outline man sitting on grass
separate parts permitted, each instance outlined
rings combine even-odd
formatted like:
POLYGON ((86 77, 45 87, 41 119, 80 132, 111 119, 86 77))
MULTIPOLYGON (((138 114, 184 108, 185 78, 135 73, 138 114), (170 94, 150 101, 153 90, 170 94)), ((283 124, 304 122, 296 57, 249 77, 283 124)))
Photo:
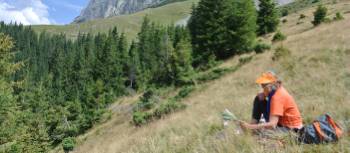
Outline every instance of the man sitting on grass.
POLYGON ((261 129, 280 129, 284 131, 291 130, 297 132, 303 127, 302 120, 299 110, 293 98, 282 85, 281 81, 278 80, 276 76, 273 72, 264 72, 256 81, 257 84, 261 85, 263 92, 258 94, 255 98, 254 102, 252 119, 251 123, 240 122, 241 127, 244 129, 258 130, 261 129), (262 115, 266 122, 264 123, 259 123, 262 115))

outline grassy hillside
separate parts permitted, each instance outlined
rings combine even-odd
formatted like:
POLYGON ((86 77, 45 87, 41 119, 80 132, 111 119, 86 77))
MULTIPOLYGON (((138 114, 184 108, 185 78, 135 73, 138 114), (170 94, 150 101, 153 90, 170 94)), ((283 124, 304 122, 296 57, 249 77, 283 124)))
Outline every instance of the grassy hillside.
POLYGON ((134 14, 118 16, 105 19, 99 19, 78 24, 60 25, 43 25, 33 26, 33 29, 38 32, 45 31, 51 33, 64 33, 71 38, 75 38, 79 32, 90 32, 95 34, 99 32, 106 32, 110 29, 116 26, 120 29, 118 30, 125 32, 129 39, 135 38, 136 35, 141 25, 144 16, 148 15, 151 20, 159 23, 166 24, 171 24, 190 15, 192 3, 197 3, 200 0, 188 0, 186 1, 173 3, 156 8, 150 8, 140 12, 134 14))
MULTIPOLYGON (((183 101, 189 106, 184 111, 178 112, 160 120, 141 127, 134 127, 130 122, 130 105, 136 101, 137 97, 127 97, 111 107, 113 113, 111 120, 95 128, 85 135, 78 138, 79 145, 74 152, 81 153, 114 153, 118 152, 161 153, 175 153, 198 152, 202 153, 225 152, 316 152, 350 152, 350 139, 348 134, 336 144, 318 145, 297 145, 289 141, 279 144, 272 140, 257 140, 254 136, 247 134, 234 135, 231 123, 231 128, 223 129, 220 113, 226 108, 230 110, 243 120, 249 120, 251 115, 252 101, 257 92, 261 90, 253 81, 263 72, 273 68, 280 76, 286 89, 293 95, 300 109, 305 122, 309 123, 316 117, 324 113, 329 113, 346 129, 350 128, 350 40, 350 0, 342 0, 326 6, 332 11, 329 17, 333 17, 335 12, 339 11, 344 13, 345 20, 328 23, 314 28, 311 24, 313 8, 304 9, 300 12, 286 16, 287 22, 281 25, 281 31, 287 35, 287 41, 275 43, 270 51, 258 55, 252 54, 242 56, 252 56, 252 61, 248 63, 236 71, 225 75, 218 79, 203 85, 183 101), (278 60, 271 60, 275 53, 281 46, 291 52, 283 54, 278 60), (299 20, 300 13, 306 14, 307 18, 299 20)), ((241 57, 235 57, 224 62, 220 67, 233 67, 237 65, 241 57)), ((272 38, 268 36, 263 40, 267 41, 272 38)))

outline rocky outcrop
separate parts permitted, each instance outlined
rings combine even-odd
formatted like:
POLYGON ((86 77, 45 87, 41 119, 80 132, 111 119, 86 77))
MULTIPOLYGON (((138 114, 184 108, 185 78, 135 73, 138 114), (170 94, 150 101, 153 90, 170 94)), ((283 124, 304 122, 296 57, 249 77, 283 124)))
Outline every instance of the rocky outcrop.
POLYGON ((86 8, 82 10, 81 14, 73 21, 76 23, 82 22, 99 18, 105 18, 113 16, 128 14, 137 12, 150 7, 158 5, 167 0, 91 0, 86 8))

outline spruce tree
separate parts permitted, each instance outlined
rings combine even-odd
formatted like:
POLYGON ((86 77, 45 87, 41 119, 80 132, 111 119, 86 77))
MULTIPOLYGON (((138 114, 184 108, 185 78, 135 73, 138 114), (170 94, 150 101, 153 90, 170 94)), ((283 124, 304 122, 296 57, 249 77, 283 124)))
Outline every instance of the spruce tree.
POLYGON ((259 35, 263 35, 269 33, 274 32, 277 30, 279 23, 279 14, 277 9, 275 0, 259 0, 259 6, 257 22, 258 28, 258 33, 259 35))
POLYGON ((129 51, 129 58, 130 56, 128 63, 128 78, 129 84, 128 82, 129 87, 130 87, 137 90, 143 87, 145 80, 143 80, 141 67, 141 63, 138 50, 137 43, 134 42, 134 40, 131 44, 129 51))
POLYGON ((225 25, 225 21, 224 16, 225 18, 226 3, 224 3, 228 0, 222 0, 218 1, 212 0, 202 0, 198 3, 198 7, 192 8, 192 15, 189 21, 188 26, 189 27, 192 39, 192 43, 194 50, 194 59, 195 65, 205 64, 211 56, 216 55, 224 50, 227 43, 227 39, 225 38, 225 34, 227 31, 225 25))
POLYGON ((171 56, 173 53, 174 52, 173 43, 163 27, 161 27, 161 31, 159 35, 160 39, 159 48, 160 46, 158 53, 159 53, 158 58, 158 65, 163 65, 159 67, 158 66, 157 72, 154 74, 157 74, 154 82, 158 84, 170 84, 173 82, 171 76, 171 70, 172 72, 171 63, 171 56))
POLYGON ((177 85, 182 85, 191 83, 192 79, 193 79, 194 71, 192 65, 192 49, 190 41, 184 39, 180 41, 179 41, 177 46, 176 47, 172 59, 173 57, 173 67, 175 83, 177 85))
POLYGON ((18 128, 16 125, 16 118, 18 114, 18 110, 16 101, 18 97, 14 95, 13 84, 10 78, 16 71, 20 69, 21 65, 20 63, 13 63, 14 55, 12 51, 13 45, 11 38, 1 33, 0 34, 0 115, 0 144, 2 144, 14 141, 16 133, 17 135, 16 129, 18 128))
POLYGON ((227 29, 225 37, 227 41, 225 45, 225 50, 218 56, 221 58, 226 58, 233 55, 248 51, 252 49, 255 42, 257 25, 256 24, 256 11, 254 3, 252 0, 229 0, 227 3, 228 9, 225 10, 225 25, 227 29))
POLYGON ((156 53, 154 52, 155 48, 154 44, 151 42, 154 42, 155 38, 153 38, 155 31, 155 25, 151 23, 151 22, 147 16, 146 15, 141 26, 141 30, 138 34, 138 40, 137 49, 139 54, 141 70, 142 70, 142 75, 138 77, 140 78, 138 79, 143 80, 143 83, 148 83, 152 78, 153 74, 152 74, 158 65, 156 63, 156 53))
POLYGON ((189 26, 193 48, 194 66, 211 63, 211 59, 224 59, 229 57, 232 55, 246 51, 251 49, 255 41, 256 35, 255 33, 257 29, 256 22, 256 11, 254 3, 252 0, 224 0, 220 1, 206 0, 202 0, 192 12, 192 16, 189 22, 189 26))

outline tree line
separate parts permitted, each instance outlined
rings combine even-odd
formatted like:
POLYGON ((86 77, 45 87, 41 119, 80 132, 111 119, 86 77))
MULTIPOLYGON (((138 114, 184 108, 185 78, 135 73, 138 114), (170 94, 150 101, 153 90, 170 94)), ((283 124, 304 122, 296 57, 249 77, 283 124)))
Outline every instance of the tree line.
POLYGON ((76 136, 85 132, 101 119, 108 105, 119 97, 128 94, 130 90, 141 91, 152 85, 158 86, 177 85, 185 84, 190 82, 190 76, 193 72, 191 57, 191 47, 187 30, 183 27, 167 26, 156 25, 145 18, 137 42, 132 42, 129 47, 125 35, 114 28, 106 34, 98 34, 94 36, 90 34, 79 34, 75 41, 66 39, 64 35, 51 35, 44 32, 39 34, 35 33, 31 28, 16 24, 0 24, 1 41, 1 90, 1 108, 0 145, 10 144, 11 152, 46 152, 50 147, 59 144, 64 138, 76 136))

